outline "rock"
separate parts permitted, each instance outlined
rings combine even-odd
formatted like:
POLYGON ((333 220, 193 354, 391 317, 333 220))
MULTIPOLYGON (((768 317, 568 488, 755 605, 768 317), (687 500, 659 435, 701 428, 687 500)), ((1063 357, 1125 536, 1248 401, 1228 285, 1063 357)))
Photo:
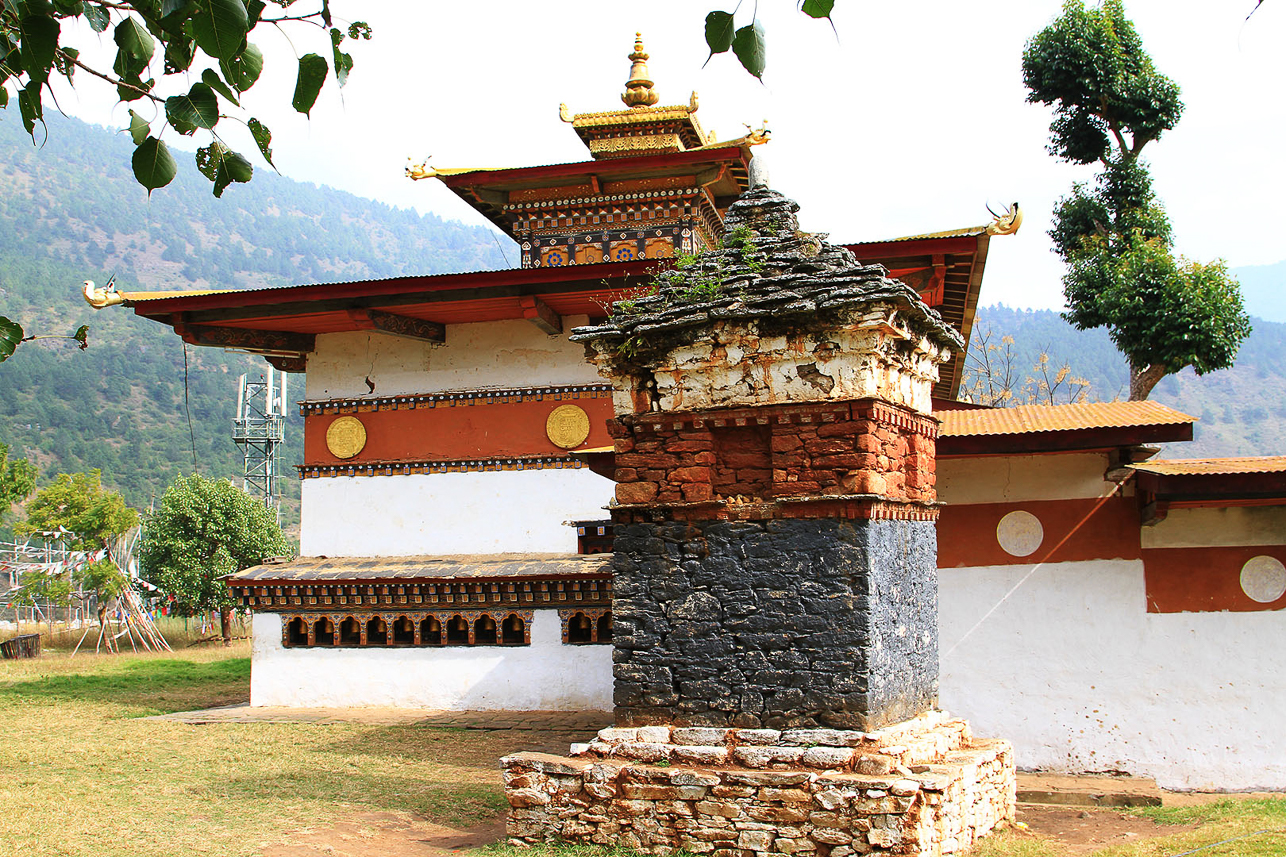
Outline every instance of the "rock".
POLYGON ((730 729, 707 727, 677 727, 672 730, 671 740, 676 744, 683 745, 710 746, 724 744, 727 740, 730 729))
POLYGON ((542 791, 532 788, 523 788, 506 791, 506 797, 512 807, 520 808, 546 805, 550 803, 551 799, 550 795, 542 791))
POLYGON ((781 737, 781 731, 772 729, 738 729, 734 731, 734 736, 737 741, 744 744, 763 745, 777 744, 781 737))

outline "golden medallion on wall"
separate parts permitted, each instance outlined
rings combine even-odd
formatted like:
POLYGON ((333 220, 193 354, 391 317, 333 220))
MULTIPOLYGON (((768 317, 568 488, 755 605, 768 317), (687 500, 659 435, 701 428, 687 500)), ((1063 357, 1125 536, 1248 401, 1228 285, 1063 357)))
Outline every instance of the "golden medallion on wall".
POLYGON ((547 418, 546 431, 548 439, 557 446, 564 449, 574 448, 585 442, 590 432, 590 422, 587 413, 580 407, 573 405, 563 405, 554 409, 547 418))
POLYGON ((351 416, 342 416, 331 423, 327 429, 326 436, 326 444, 330 453, 337 458, 348 459, 357 455, 364 448, 367 438, 365 426, 358 418, 351 416))

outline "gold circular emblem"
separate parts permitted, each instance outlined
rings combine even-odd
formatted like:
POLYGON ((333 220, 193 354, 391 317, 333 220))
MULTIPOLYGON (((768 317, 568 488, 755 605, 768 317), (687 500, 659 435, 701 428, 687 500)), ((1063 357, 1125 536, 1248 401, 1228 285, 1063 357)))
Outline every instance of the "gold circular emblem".
POLYGON ((331 423, 327 429, 326 436, 326 445, 331 454, 340 459, 349 459, 359 454, 366 444, 367 434, 364 425, 358 418, 351 416, 342 416, 331 423))
POLYGON ((579 446, 588 438, 590 431, 590 422, 587 413, 576 405, 563 405, 554 409, 547 418, 546 429, 548 439, 557 446, 564 449, 569 449, 579 446))

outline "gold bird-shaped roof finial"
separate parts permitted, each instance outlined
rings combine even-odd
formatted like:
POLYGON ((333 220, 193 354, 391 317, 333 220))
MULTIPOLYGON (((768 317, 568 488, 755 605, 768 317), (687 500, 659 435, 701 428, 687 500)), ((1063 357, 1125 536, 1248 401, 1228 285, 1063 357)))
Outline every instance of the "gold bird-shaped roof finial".
POLYGON ((647 63, 649 56, 644 49, 641 34, 637 32, 633 51, 628 57, 632 62, 629 79, 625 85, 625 92, 621 94, 622 100, 629 108, 642 108, 655 105, 659 100, 659 96, 653 88, 653 82, 650 78, 647 63))

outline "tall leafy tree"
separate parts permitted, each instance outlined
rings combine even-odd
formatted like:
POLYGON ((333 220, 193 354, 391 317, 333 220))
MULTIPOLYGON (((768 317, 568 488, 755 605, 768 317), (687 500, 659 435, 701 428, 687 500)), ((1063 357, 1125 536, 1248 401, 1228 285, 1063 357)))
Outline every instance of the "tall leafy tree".
MULTIPOLYGON (((299 58, 292 107, 307 116, 331 73, 341 88, 353 67, 353 57, 342 49, 346 40, 370 39, 371 28, 362 21, 335 25, 328 0, 308 0, 306 9, 293 8, 297 0, 103 0, 1 0, 0 5, 0 109, 16 104, 22 123, 34 140, 43 121, 45 100, 52 74, 74 84, 77 72, 113 83, 120 102, 151 101, 162 114, 155 123, 130 109, 128 130, 136 147, 131 160, 135 178, 149 193, 172 182, 178 168, 163 138, 166 129, 187 137, 200 133, 211 142, 196 153, 197 168, 212 182, 217 197, 232 183, 250 181, 254 170, 249 160, 228 146, 218 126, 230 111, 241 115, 240 97, 260 78, 265 56, 252 40, 258 27, 315 28, 321 53, 309 52, 299 58), (85 32, 84 23, 95 33, 110 34, 117 50, 110 69, 88 65, 71 41, 85 32)), ((271 131, 256 118, 240 116, 264 161, 272 166, 271 131)))
POLYGON ((1143 148, 1177 125, 1183 110, 1178 84, 1156 70, 1120 0, 1106 0, 1100 8, 1087 9, 1081 0, 1066 0, 1061 16, 1029 41, 1023 55, 1023 74, 1029 101, 1054 107, 1049 152, 1070 163, 1102 165, 1093 184, 1078 184, 1058 205, 1051 234, 1055 248, 1068 266, 1062 282, 1068 307, 1065 318, 1080 329, 1104 327, 1130 364, 1130 399, 1144 400, 1162 377, 1190 366, 1199 374, 1230 367, 1250 328, 1237 284, 1221 261, 1203 265, 1174 255, 1171 223, 1153 189, 1150 173, 1140 158, 1143 148))
POLYGON ((287 554, 289 547, 272 511, 227 480, 207 479, 195 474, 177 479, 167 489, 157 510, 147 518, 138 553, 143 577, 173 599, 173 607, 183 616, 218 609, 225 646, 231 642, 231 612, 236 604, 221 577, 260 563, 267 556, 287 554))
POLYGON ((96 468, 88 473, 58 474, 54 482, 39 490, 26 507, 26 519, 15 525, 15 532, 22 536, 61 531, 60 539, 69 550, 95 551, 110 546, 115 539, 138 524, 138 512, 127 506, 119 493, 106 488, 101 483, 101 472, 96 468))
POLYGON ((36 467, 25 459, 9 459, 9 446, 0 442, 0 524, 10 515, 13 504, 21 502, 34 490, 37 471, 36 467))

